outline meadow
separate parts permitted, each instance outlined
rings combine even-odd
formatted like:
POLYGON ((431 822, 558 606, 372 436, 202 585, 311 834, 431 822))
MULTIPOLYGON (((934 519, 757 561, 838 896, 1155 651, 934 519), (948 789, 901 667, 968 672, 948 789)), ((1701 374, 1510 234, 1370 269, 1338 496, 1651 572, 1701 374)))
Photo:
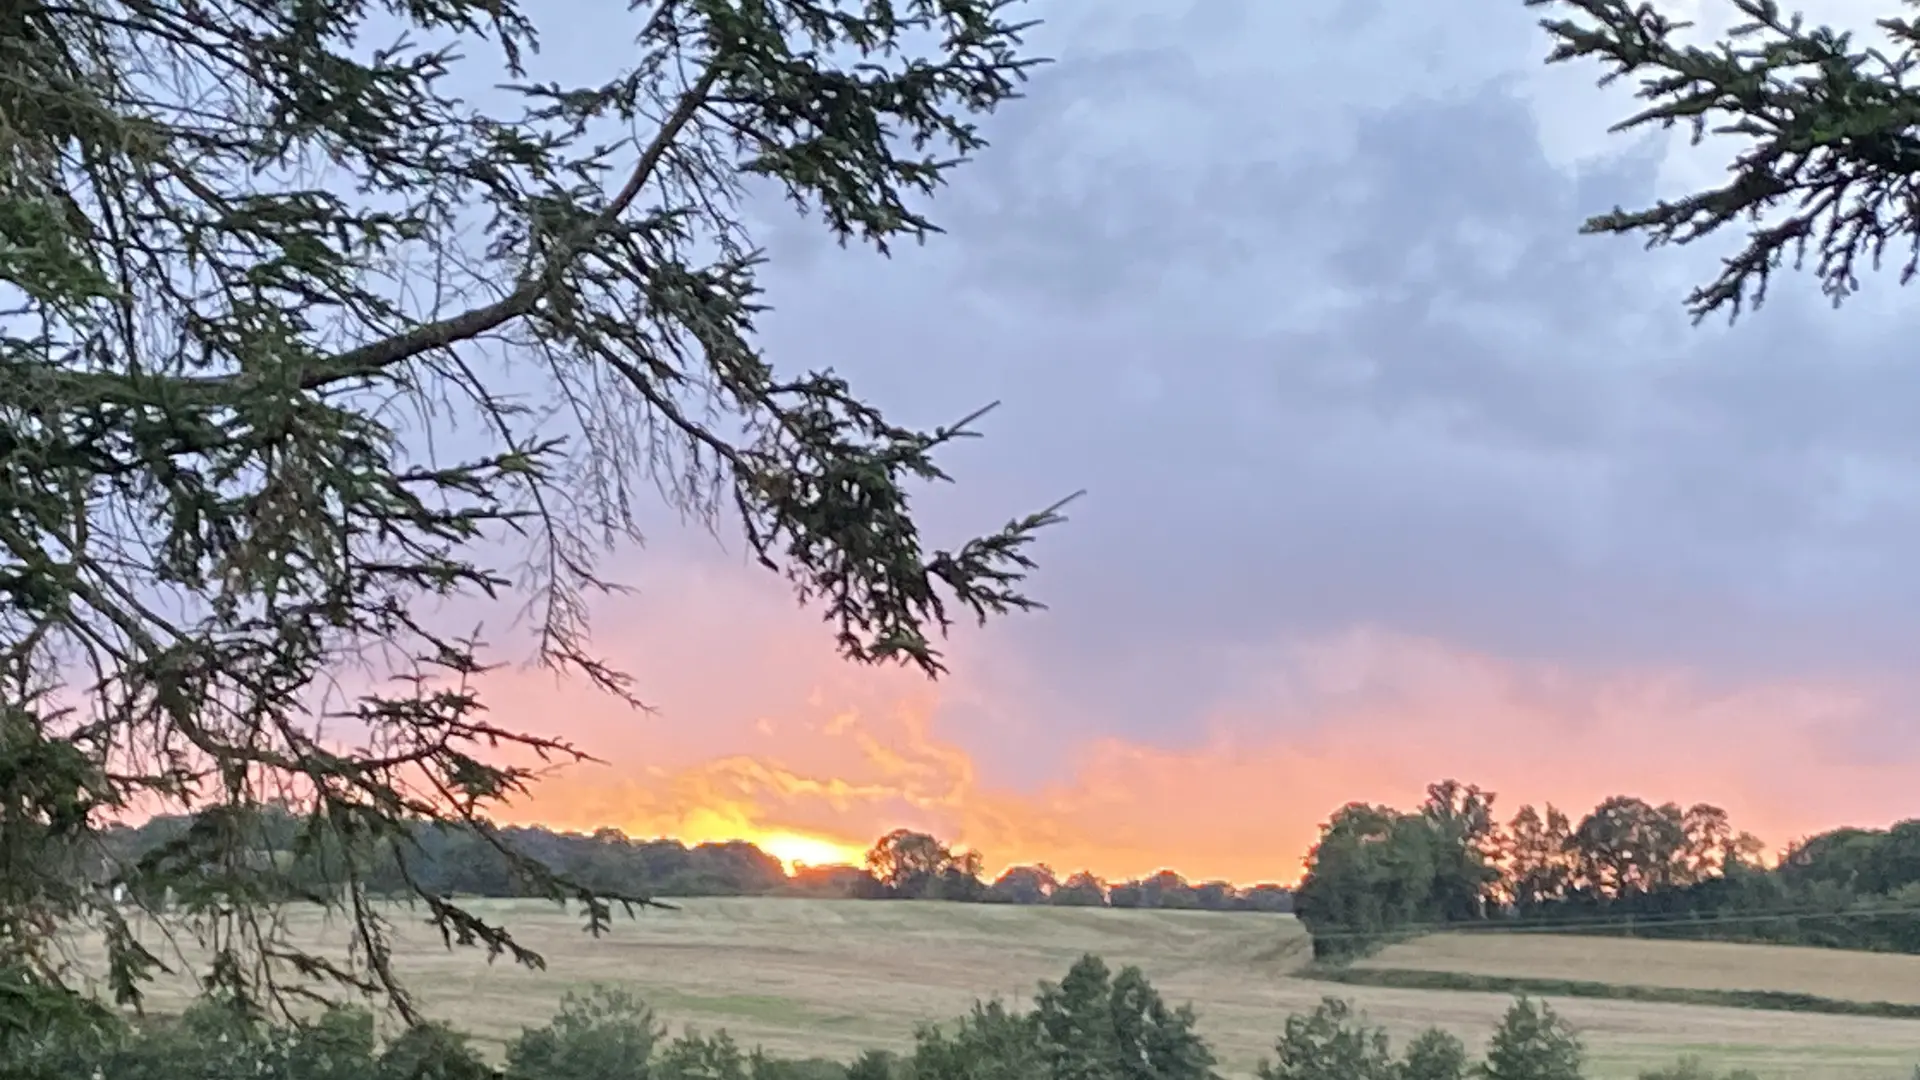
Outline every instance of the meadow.
POLYGON ((1499 977, 1581 980, 1705 990, 1767 990, 1804 993, 1845 1000, 1881 1001, 1920 1006, 1920 957, 1815 948, 1709 942, 1663 941, 1523 933, 1464 932, 1435 934, 1392 945, 1353 966, 1452 972, 1499 977))
MULTIPOLYGON (((1478 1047, 1510 1001, 1500 994, 1330 985, 1299 977, 1309 958, 1308 938, 1291 917, 1258 914, 776 899, 683 900, 679 911, 646 912, 598 940, 583 933, 578 915, 527 901, 477 902, 550 960, 544 972, 487 962, 479 951, 446 952, 434 933, 403 915, 404 971, 429 1012, 496 1044, 547 1018, 565 991, 598 982, 625 986, 646 999, 669 1025, 727 1032, 779 1055, 850 1058, 864 1048, 906 1049, 918 1024, 958 1016, 980 997, 1025 1001, 1041 979, 1057 979, 1083 952, 1141 967, 1172 1002, 1192 1002, 1228 1073, 1246 1076, 1269 1048, 1290 1013, 1308 1011, 1326 993, 1349 998, 1400 1040, 1427 1026, 1441 1026, 1478 1047)), ((1741 989, 1773 988, 1868 1000, 1920 1000, 1920 959, 1756 946, 1480 934, 1441 935, 1392 947, 1370 963, 1391 967, 1741 989)), ((1747 1067, 1763 1077, 1907 1080, 1920 1056, 1920 1021, 1566 998, 1552 1004, 1584 1034, 1596 1078, 1625 1078, 1693 1053, 1722 1068, 1747 1067)), ((297 932, 321 942, 339 932, 312 916, 295 915, 297 932)), ((157 987, 152 1006, 163 1011, 185 1001, 186 986, 157 987)))

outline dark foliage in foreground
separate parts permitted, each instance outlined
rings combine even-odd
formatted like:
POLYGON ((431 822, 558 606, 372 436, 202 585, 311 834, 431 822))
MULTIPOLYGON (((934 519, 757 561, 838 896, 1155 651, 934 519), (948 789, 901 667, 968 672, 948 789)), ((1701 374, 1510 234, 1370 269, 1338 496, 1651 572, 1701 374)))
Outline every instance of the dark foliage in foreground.
MULTIPOLYGON (((983 410, 957 404, 952 425, 902 426, 836 372, 762 350, 765 210, 785 203, 824 237, 881 253, 937 235, 930 198, 984 143, 978 126, 1042 60, 1022 43, 1029 24, 1006 0, 642 0, 588 16, 626 47, 605 67, 535 61, 553 6, 504 0, 68 0, 7 5, 0 17, 0 282, 9 298, 0 329, 0 960, 60 978, 59 927, 78 918, 103 926, 116 998, 133 1003, 161 960, 134 941, 115 894, 172 890, 181 927, 205 948, 201 976, 254 1003, 279 1004, 281 978, 319 976, 413 1014, 366 878, 387 869, 407 881, 410 830, 422 819, 458 825, 495 847, 540 896, 581 900, 590 930, 605 931, 616 901, 515 852, 493 826, 550 765, 585 757, 551 732, 496 721, 481 699, 502 642, 476 640, 470 614, 521 605, 530 657, 637 707, 645 694, 592 644, 592 601, 622 586, 601 574, 602 557, 653 521, 678 519, 726 534, 822 618, 842 657, 941 674, 948 630, 1039 606, 1025 589, 1036 533, 1061 520, 1058 505, 943 542, 923 531, 914 503, 983 410), (303 952, 267 914, 312 863, 340 885, 312 897, 352 923, 357 948, 331 958, 303 952), (195 826, 140 862, 105 862, 97 834, 106 823, 152 810, 192 815, 195 826), (276 804, 299 824, 291 864, 258 858, 276 804)), ((453 899, 407 882, 447 939, 536 967, 542 958, 453 899)))

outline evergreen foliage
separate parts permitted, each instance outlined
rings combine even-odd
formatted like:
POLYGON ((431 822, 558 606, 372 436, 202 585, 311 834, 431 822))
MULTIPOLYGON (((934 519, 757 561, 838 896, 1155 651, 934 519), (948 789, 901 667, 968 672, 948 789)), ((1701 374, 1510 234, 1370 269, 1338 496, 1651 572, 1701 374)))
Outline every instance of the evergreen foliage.
POLYGON ((1920 50, 1920 23, 1894 15, 1878 20, 1874 44, 1783 10, 1777 0, 1722 0, 1741 20, 1723 40, 1687 43, 1688 22, 1671 14, 1672 5, 1624 0, 1526 0, 1527 6, 1553 11, 1541 24, 1554 43, 1547 62, 1594 61, 1604 69, 1602 84, 1632 79, 1645 106, 1614 126, 1618 132, 1683 128, 1698 142, 1713 138, 1733 149, 1725 183, 1637 210, 1618 208, 1586 222, 1587 232, 1645 236, 1649 246, 1689 244, 1744 225, 1744 241, 1712 280, 1691 291, 1686 303, 1698 319, 1723 310, 1730 319, 1764 302, 1773 275, 1783 267, 1811 268, 1836 305, 1859 288, 1862 269, 1879 269, 1889 253, 1897 260, 1902 284, 1920 271, 1920 212, 1909 192, 1920 169, 1920 91, 1908 82, 1920 50))
POLYGON ((178 916, 213 950, 204 977, 249 1007, 274 1005, 280 987, 329 980, 384 997, 415 1018, 366 879, 374 860, 404 879, 448 941, 540 964, 512 935, 410 878, 417 822, 455 823, 500 854, 534 894, 578 898, 597 932, 618 902, 515 851, 491 819, 547 762, 583 756, 550 735, 489 717, 478 690, 494 654, 440 616, 452 602, 525 598, 540 660, 638 706, 642 690, 590 645, 588 600, 617 586, 596 568, 608 545, 637 538, 651 492, 675 515, 743 536, 747 550, 822 614, 847 659, 943 671, 939 640, 953 620, 1028 609, 1029 544, 1057 507, 942 549, 922 535, 911 507, 915 486, 946 479, 936 457, 977 419, 925 430, 896 425, 835 372, 779 364, 756 345, 762 255, 742 206, 749 197, 782 197, 838 241, 886 251, 935 234, 927 199, 982 142, 974 120, 1014 97, 1031 65, 1013 0, 653 0, 595 15, 632 42, 624 68, 538 81, 536 9, 508 0, 81 0, 11 6, 1 18, 0 272, 7 318, 0 322, 0 963, 59 977, 49 945, 58 924, 87 919, 107 933, 116 996, 132 1003, 161 959, 134 941, 112 892, 175 896, 178 916), (303 952, 259 912, 294 895, 343 911, 359 939, 351 964, 303 952), (191 826, 131 864, 109 861, 95 842, 103 819, 158 811, 189 815, 191 826), (262 857, 269 806, 296 816, 288 860, 262 857), (479 105, 454 97, 453 82, 501 87, 479 105), (324 891, 286 872, 320 865, 324 891))

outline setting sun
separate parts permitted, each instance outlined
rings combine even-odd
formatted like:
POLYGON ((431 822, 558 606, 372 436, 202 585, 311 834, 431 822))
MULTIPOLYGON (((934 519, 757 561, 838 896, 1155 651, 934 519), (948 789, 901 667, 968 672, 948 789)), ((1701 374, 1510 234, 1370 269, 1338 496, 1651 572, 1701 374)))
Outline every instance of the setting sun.
POLYGON ((752 840, 760 849, 780 860, 790 873, 800 866, 824 866, 840 864, 860 865, 865 857, 865 850, 822 838, 787 832, 765 834, 752 840))

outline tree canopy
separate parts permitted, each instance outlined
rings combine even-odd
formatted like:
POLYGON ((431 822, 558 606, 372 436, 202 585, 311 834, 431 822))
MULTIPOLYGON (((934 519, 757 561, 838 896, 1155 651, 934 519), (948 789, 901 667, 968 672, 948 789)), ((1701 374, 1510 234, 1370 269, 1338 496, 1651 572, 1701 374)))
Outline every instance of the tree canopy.
MULTIPOLYGON (((280 972, 336 978, 409 1007, 359 870, 379 851, 406 868, 413 822, 459 821, 511 856, 487 814, 525 788, 540 759, 579 757, 574 748, 484 712, 479 679, 498 660, 444 614, 449 600, 525 602, 542 660, 638 705, 643 691, 590 645, 589 599, 620 587, 598 569, 608 546, 638 537, 649 491, 684 518, 743 536, 748 551, 823 614, 846 658, 943 670, 938 640, 953 619, 1027 609, 1028 544, 1058 506, 942 549, 921 536, 910 502, 915 484, 946 479, 935 459, 970 423, 925 430, 897 425, 836 372, 781 367, 755 344, 763 256, 742 205, 782 197, 840 241, 877 249, 937 233, 924 204, 955 166, 984 145, 974 118, 1013 98, 1031 65, 1012 0, 653 0, 596 14, 633 39, 622 68, 541 83, 528 74, 539 40, 533 9, 507 0, 308 0, 80 0, 12 8, 1 18, 0 273, 9 299, 0 331, 0 790, 0 961, 55 974, 51 928, 83 916, 104 927, 123 1001, 157 963, 105 898, 114 884, 167 884, 215 947, 210 986, 255 1001, 280 972), (272 801, 302 816, 295 847, 333 861, 342 889, 310 897, 354 914, 356 964, 303 954, 250 912, 288 887, 258 858, 261 807, 272 801), (103 818, 190 810, 195 826, 133 865, 105 865, 88 851, 103 818), (457 98, 452 84, 505 84, 480 104, 457 98)), ((420 898, 448 939, 540 962, 503 931, 423 888, 420 898)), ((579 894, 600 926, 605 900, 519 859, 549 895, 579 894)))
POLYGON ((1658 803, 1625 794, 1607 797, 1577 819, 1553 805, 1523 805, 1504 822, 1492 814, 1496 796, 1475 786, 1447 780, 1428 786, 1426 801, 1414 812, 1357 802, 1338 808, 1323 825, 1293 899, 1319 958, 1338 962, 1367 953, 1390 941, 1441 929, 1494 929, 1524 922, 1558 932, 1773 943, 1920 954, 1920 822, 1902 820, 1885 829, 1843 828, 1792 842, 1770 866, 1761 840, 1735 826, 1726 810, 1710 804, 1658 803))

